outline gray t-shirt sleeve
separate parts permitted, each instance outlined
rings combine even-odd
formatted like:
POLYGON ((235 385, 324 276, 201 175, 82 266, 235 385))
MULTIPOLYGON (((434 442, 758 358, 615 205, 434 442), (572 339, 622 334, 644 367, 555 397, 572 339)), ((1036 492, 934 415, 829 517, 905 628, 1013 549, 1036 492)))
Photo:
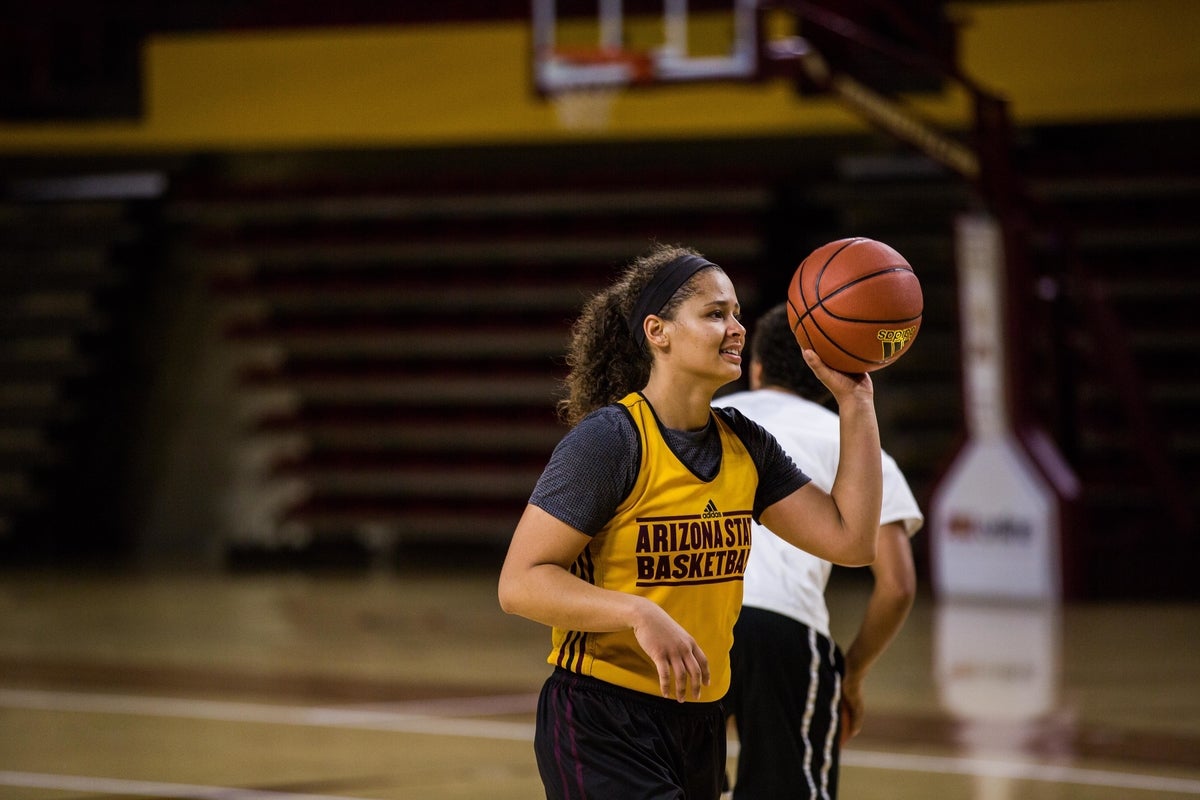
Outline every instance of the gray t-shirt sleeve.
MULTIPOLYGON (((639 439, 629 414, 620 405, 610 405, 597 410, 580 421, 557 445, 531 494, 529 502, 586 535, 596 535, 614 515, 618 506, 632 492, 641 460, 639 439)), ((800 470, 772 434, 737 410, 724 408, 716 410, 740 438, 750 454, 759 473, 753 513, 755 519, 767 508, 810 481, 809 477, 800 470)), ((711 424, 704 432, 686 433, 668 431, 664 434, 678 456, 698 475, 712 475, 720 464, 721 440, 711 424)))
POLYGON ((632 490, 640 460, 639 443, 631 420, 622 406, 606 406, 592 413, 575 425, 557 445, 531 494, 529 502, 585 534, 594 535, 612 518, 618 506, 632 490))

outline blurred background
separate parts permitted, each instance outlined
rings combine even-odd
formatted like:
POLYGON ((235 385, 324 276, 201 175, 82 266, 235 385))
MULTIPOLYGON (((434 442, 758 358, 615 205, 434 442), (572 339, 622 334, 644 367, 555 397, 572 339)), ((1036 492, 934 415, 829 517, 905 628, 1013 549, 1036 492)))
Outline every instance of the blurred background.
MULTIPOLYGON (((954 267, 954 218, 981 205, 978 187, 866 122, 843 103, 793 77, 631 88, 575 114, 537 92, 533 80, 528 2, 131 2, 96 4, 58 0, 7 7, 0 34, 5 79, 0 90, 0 325, 0 552, 5 562, 386 564, 408 548, 502 549, 545 456, 563 431, 552 418, 566 330, 584 295, 654 240, 690 243, 731 270, 748 317, 780 298, 794 265, 816 245, 851 234, 881 238, 905 254, 921 276, 928 304, 919 344, 897 368, 878 374, 885 445, 904 467, 924 506, 963 438, 960 315, 954 267)), ((1195 544, 1200 445, 1197 304, 1200 299, 1200 161, 1196 147, 1200 105, 1200 13, 1190 0, 901 3, 902 17, 866 0, 833 6, 876 36, 948 62, 1009 105, 1012 177, 1026 197, 1029 275, 1010 300, 1014 325, 1029 339, 1018 376, 1032 422, 1044 429, 1083 483, 1067 569, 1078 597, 1198 596, 1188 566, 1195 544)), ((971 111, 947 80, 884 62, 826 35, 826 57, 870 87, 906 102, 954 138, 970 139, 971 111)), ((692 19, 728 20, 731 2, 693 2, 692 19)), ((561 3, 563 17, 595 18, 596 3, 561 3)), ((629 18, 661 5, 629 3, 629 18)))
MULTIPOLYGON (((51 800, 86 796, 451 798, 539 796, 530 743, 533 697, 544 676, 548 631, 498 611, 495 572, 536 477, 565 429, 555 419, 568 328, 585 297, 656 240, 693 245, 731 273, 748 320, 780 300, 796 264, 815 247, 846 235, 879 238, 904 253, 922 280, 926 316, 911 352, 875 377, 884 446, 899 462, 927 514, 972 429, 968 372, 992 354, 965 345, 979 308, 963 304, 956 225, 965 214, 1000 213, 1010 254, 1004 317, 1013 422, 1079 486, 1061 505, 1062 596, 1032 603, 947 603, 935 593, 932 523, 913 539, 922 590, 907 627, 871 677, 868 726, 846 753, 844 786, 858 798, 1103 799, 1200 795, 1200 584, 1194 579, 1200 459, 1200 5, 1192 0, 855 0, 769 4, 768 26, 804 36, 851 85, 908 110, 872 124, 826 84, 781 63, 735 80, 664 83, 554 96, 538 90, 531 3, 502 0, 279 2, 275 0, 3 4, 0 51, 0 798, 51 800), (966 148, 981 157, 982 173, 967 178, 949 155, 966 148), (920 55, 914 62, 879 57, 891 49, 920 55)), ((848 642, 871 586, 865 570, 836 571, 830 597, 836 637, 848 642)), ((736 0, 691 0, 687 18, 699 36, 729 43, 736 0)), ((646 32, 664 3, 624 0, 631 32, 646 32)), ((557 2, 568 32, 613 2, 557 2)), ((987 532, 1011 537, 1020 507, 987 532)))

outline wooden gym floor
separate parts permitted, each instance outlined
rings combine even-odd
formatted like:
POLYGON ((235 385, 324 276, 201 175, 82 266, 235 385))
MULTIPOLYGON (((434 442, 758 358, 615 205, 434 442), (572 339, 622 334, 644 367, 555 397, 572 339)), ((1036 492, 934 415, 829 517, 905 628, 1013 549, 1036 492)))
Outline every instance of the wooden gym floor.
MULTIPOLYGON (((536 624, 503 615, 496 605, 494 568, 441 566, 351 574, 26 571, 0 572, 0 800, 67 800, 121 798, 219 798, 223 800, 460 799, 522 800, 543 797, 532 754, 532 710, 544 675, 549 632, 536 624)), ((871 676, 866 730, 844 754, 843 797, 858 800, 1133 800, 1200 796, 1200 604, 1084 604, 1062 609, 940 606, 923 594, 905 630, 871 676)), ((830 597, 836 632, 844 643, 869 586, 855 572, 836 575, 830 597)))

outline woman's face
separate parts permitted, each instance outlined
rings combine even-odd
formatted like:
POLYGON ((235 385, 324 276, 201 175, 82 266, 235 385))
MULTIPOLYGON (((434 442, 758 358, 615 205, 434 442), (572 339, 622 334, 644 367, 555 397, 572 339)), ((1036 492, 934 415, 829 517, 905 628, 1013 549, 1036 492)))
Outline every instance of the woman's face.
POLYGON ((739 320, 740 308, 732 282, 724 272, 718 269, 708 269, 693 278, 694 293, 677 308, 673 319, 665 321, 664 331, 668 334, 669 342, 665 352, 673 366, 703 380, 715 383, 717 388, 741 377, 742 354, 746 330, 739 320))

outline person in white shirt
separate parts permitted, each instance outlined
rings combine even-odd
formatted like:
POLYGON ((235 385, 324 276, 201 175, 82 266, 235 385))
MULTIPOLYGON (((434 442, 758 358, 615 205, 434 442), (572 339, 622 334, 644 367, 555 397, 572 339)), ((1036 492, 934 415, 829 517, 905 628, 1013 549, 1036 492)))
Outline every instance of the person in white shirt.
MULTIPOLYGON (((855 638, 844 654, 830 636, 829 614, 824 595, 832 564, 787 544, 757 523, 752 529, 753 545, 745 573, 743 608, 736 624, 731 659, 732 685, 726 700, 726 713, 733 718, 740 746, 733 800, 836 799, 841 746, 862 729, 864 710, 863 688, 866 675, 903 626, 915 598, 916 580, 910 537, 923 525, 924 517, 896 461, 883 452, 883 498, 872 594, 855 638)), ((839 416, 820 403, 830 396, 806 364, 788 323, 785 305, 779 304, 756 321, 750 342, 749 390, 715 398, 714 406, 736 408, 774 434, 794 461, 818 486, 832 486, 839 464, 839 416)))

